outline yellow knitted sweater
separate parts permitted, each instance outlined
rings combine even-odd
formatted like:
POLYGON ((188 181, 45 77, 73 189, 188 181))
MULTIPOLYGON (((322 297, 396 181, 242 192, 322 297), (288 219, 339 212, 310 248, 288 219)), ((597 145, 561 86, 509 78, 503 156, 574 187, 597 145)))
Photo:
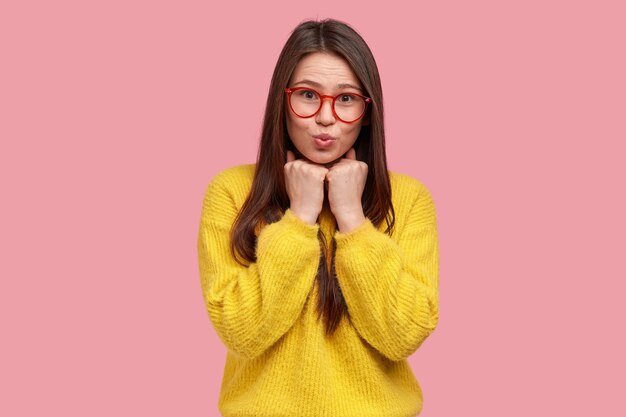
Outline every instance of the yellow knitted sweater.
POLYGON ((317 224, 309 225, 287 209, 280 221, 262 227, 258 235, 256 251, 257 261, 245 267, 233 260, 229 246, 229 230, 251 187, 256 164, 245 164, 223 170, 212 179, 204 195, 198 240, 201 286, 208 314, 218 335, 228 350, 224 369, 218 408, 224 417, 262 417, 267 416, 310 417, 405 417, 418 415, 423 405, 422 390, 406 360, 435 329, 438 321, 438 281, 439 267, 436 216, 431 194, 421 182, 405 174, 390 172, 396 224, 392 236, 385 234, 385 222, 377 229, 368 218, 361 225, 346 234, 334 229, 334 218, 328 209, 323 211, 317 224), (317 236, 318 227, 322 229, 328 243, 333 234, 336 240, 335 266, 337 278, 349 312, 332 336, 326 336, 322 319, 317 321, 318 284, 315 279, 322 249, 317 236))

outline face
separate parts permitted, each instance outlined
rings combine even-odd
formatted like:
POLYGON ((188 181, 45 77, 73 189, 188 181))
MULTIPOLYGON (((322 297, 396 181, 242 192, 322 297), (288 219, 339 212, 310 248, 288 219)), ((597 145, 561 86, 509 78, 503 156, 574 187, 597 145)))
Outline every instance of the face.
MULTIPOLYGON (((307 118, 302 118, 295 115, 286 102, 286 122, 288 135, 296 149, 296 156, 328 167, 341 158, 354 145, 362 126, 366 123, 363 118, 351 123, 346 123, 336 118, 332 110, 332 100, 324 98, 321 110, 314 116, 307 118), (333 140, 321 142, 313 136, 323 134, 332 136, 333 140)), ((303 57, 296 66, 287 87, 309 87, 316 90, 322 95, 336 96, 341 93, 358 93, 362 95, 367 95, 358 79, 347 62, 341 57, 333 54, 314 52, 303 57)))

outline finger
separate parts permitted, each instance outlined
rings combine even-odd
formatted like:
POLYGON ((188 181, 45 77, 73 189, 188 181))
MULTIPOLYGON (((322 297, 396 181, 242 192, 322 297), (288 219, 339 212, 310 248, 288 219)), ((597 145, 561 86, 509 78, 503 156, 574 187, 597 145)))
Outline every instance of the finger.
POLYGON ((356 160, 356 153, 354 148, 352 146, 345 155, 346 160, 347 159, 356 160))
POLYGON ((295 160, 295 157, 293 152, 289 150, 287 150, 287 162, 291 162, 295 160))

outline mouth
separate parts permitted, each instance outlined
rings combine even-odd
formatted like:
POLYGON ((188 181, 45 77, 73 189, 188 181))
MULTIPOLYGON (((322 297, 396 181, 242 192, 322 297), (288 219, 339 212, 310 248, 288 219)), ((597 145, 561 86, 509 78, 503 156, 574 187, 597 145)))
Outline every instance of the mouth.
POLYGON ((329 141, 334 140, 336 139, 332 136, 328 134, 323 133, 323 134, 314 135, 313 137, 322 141, 329 141))
POLYGON ((324 149, 331 148, 334 144, 335 140, 336 139, 329 135, 315 135, 317 136, 313 136, 314 140, 315 143, 318 149, 324 149))

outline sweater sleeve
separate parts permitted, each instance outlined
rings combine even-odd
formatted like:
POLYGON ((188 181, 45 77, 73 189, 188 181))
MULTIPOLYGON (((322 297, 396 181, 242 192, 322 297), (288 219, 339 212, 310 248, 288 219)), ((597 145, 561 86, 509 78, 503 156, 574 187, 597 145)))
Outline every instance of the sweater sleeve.
POLYGON ((318 225, 310 225, 300 219, 288 208, 280 220, 262 228, 257 239, 256 252, 256 262, 243 266, 236 262, 230 251, 229 233, 238 211, 229 192, 231 187, 214 180, 207 189, 203 203, 198 240, 198 253, 201 284, 206 308, 218 336, 229 350, 243 357, 253 358, 261 354, 287 332, 301 312, 317 272, 321 250, 317 236, 318 225))
POLYGON ((423 186, 413 204, 397 241, 377 229, 367 217, 361 225, 347 233, 335 232, 336 250, 335 266, 338 280, 348 307, 350 318, 354 326, 364 340, 389 359, 396 361, 408 358, 434 330, 438 321, 438 297, 439 267, 437 229, 434 205, 429 191, 423 186))

